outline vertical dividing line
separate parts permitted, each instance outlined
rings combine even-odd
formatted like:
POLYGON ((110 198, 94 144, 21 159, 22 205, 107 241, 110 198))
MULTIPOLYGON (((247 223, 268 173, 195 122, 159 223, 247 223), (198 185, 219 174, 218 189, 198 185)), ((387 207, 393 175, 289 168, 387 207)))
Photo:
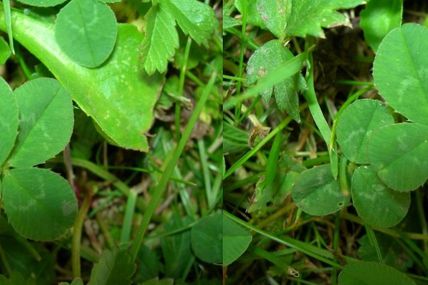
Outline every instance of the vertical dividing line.
POLYGON ((92 198, 92 196, 90 189, 86 194, 83 202, 81 206, 77 217, 76 218, 73 228, 72 247, 72 270, 74 278, 81 277, 81 264, 80 260, 81 242, 82 229, 85 218, 89 209, 92 198))

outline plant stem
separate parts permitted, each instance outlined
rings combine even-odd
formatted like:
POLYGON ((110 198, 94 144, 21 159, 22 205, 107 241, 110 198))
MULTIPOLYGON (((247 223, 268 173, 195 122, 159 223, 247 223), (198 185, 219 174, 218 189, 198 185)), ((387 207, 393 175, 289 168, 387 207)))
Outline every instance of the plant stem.
POLYGON ((198 119, 212 90, 217 75, 215 72, 211 77, 198 102, 194 110, 175 150, 171 154, 165 162, 164 166, 165 170, 159 182, 153 191, 152 198, 146 209, 142 220, 135 239, 131 247, 131 252, 133 260, 135 261, 143 241, 145 233, 152 217, 161 201, 163 195, 179 159, 198 119))
POLYGON ((81 241, 82 229, 85 218, 89 209, 90 204, 92 199, 91 193, 86 193, 85 197, 75 221, 73 229, 72 246, 71 255, 72 253, 72 269, 74 278, 81 277, 80 251, 81 247, 81 241))

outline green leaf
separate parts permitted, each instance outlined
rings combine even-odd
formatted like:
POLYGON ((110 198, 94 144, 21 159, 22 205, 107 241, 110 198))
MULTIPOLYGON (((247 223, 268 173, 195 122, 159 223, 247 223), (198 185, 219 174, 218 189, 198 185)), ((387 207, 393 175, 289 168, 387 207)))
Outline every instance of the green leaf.
POLYGON ((10 58, 11 54, 11 50, 9 46, 6 41, 5 41, 3 37, 0 37, 0 63, 1 65, 5 64, 8 59, 10 58))
POLYGON ((71 98, 58 81, 48 78, 39 78, 28 82, 15 90, 15 94, 19 109, 20 117, 19 133, 17 141, 10 160, 11 165, 17 167, 27 167, 42 163, 51 158, 58 153, 63 150, 70 139, 72 133, 74 120, 73 115, 73 108, 71 98))
POLYGON ((68 0, 18 0, 18 2, 29 5, 39 7, 49 7, 58 5, 63 3, 68 0))
POLYGON ((131 284, 131 278, 135 270, 135 266, 129 253, 126 249, 114 249, 113 251, 107 250, 103 252, 99 261, 95 265, 92 270, 90 279, 88 285, 115 285, 119 284, 124 285, 131 284))
POLYGON ((146 15, 147 22, 145 27, 146 33, 142 46, 142 63, 147 73, 152 74, 156 71, 163 72, 167 70, 168 61, 174 56, 175 52, 179 45, 178 33, 175 27, 175 22, 174 20, 167 10, 162 8, 162 5, 157 5, 152 7, 146 15))
POLYGON ((374 51, 376 51, 381 41, 392 29, 400 26, 403 12, 403 0, 370 0, 366 7, 360 14, 360 25, 363 30, 365 39, 374 51))
POLYGON ((258 1, 254 1, 254 0, 250 1, 246 0, 235 0, 235 6, 242 15, 246 10, 247 15, 247 24, 249 24, 257 26, 265 29, 265 25, 257 9, 257 5, 258 1), (246 9, 245 11, 245 6, 243 5, 247 5, 246 9))
POLYGON ((2 182, 2 202, 10 223, 17 232, 23 236, 35 240, 53 240, 58 238, 66 232, 73 224, 77 211, 77 201, 67 181, 60 176, 47 169, 29 168, 27 169, 15 169, 5 172, 4 178, 2 182))
POLYGON ((380 285, 417 285, 414 281, 401 272, 392 267, 382 264, 374 262, 352 262, 344 267, 342 271, 339 276, 339 285, 360 285, 365 284, 369 285, 373 284, 380 285))
POLYGON ((281 39, 285 38, 285 29, 287 25, 286 11, 291 8, 291 2, 287 0, 257 0, 257 10, 262 20, 265 24, 268 29, 277 37, 281 39))
POLYGON ((406 24, 401 27, 393 30, 384 38, 379 47, 375 58, 373 70, 374 82, 380 93, 385 99, 387 103, 410 120, 428 125, 428 28, 415 24, 406 24))
MULTIPOLYGON (((113 54, 109 58, 101 67, 94 69, 83 68, 65 55, 55 40, 53 26, 43 21, 25 15, 17 11, 12 11, 12 17, 15 39, 42 61, 62 84, 85 113, 93 118, 107 136, 115 143, 122 147, 142 151, 148 151, 148 144, 145 135, 152 124, 153 118, 153 109, 161 88, 163 79, 159 76, 147 76, 138 68, 139 50, 143 38, 134 25, 119 25, 118 38, 113 54)), ((0 16, 0 27, 3 31, 2 22, 4 18, 0 16)))
MULTIPOLYGON (((250 58, 247 64, 247 80, 248 84, 254 84, 259 80, 272 74, 277 71, 278 68, 283 65, 289 60, 293 58, 293 54, 278 40, 271 40, 256 50, 250 58)), ((267 89, 262 90, 260 93, 265 102, 268 103, 274 92, 276 101, 280 110, 286 110, 294 120, 300 121, 298 91, 302 84, 299 82, 303 80, 302 75, 299 73, 282 81, 267 89)))
POLYGON ((55 25, 55 37, 59 46, 71 59, 83 66, 92 68, 98 66, 107 60, 114 48, 117 36, 117 25, 115 16, 109 6, 97 0, 72 0, 60 11, 57 17, 55 25))
POLYGON ((164 0, 160 2, 161 7, 164 8, 173 16, 184 33, 189 35, 193 40, 199 44, 206 42, 210 38, 217 26, 217 21, 213 9, 208 5, 202 2, 195 0, 164 0))
POLYGON ((297 206, 310 215, 321 216, 331 214, 337 212, 347 204, 348 198, 340 191, 338 182, 333 178, 329 164, 318 166, 312 168, 304 171, 300 174, 292 190, 292 197, 297 206))
POLYGON ((352 177, 352 196, 353 204, 356 209, 359 216, 369 225, 376 227, 388 228, 397 225, 407 214, 410 204, 410 193, 401 193, 390 189, 383 184, 372 169, 366 166, 363 166, 356 169, 352 177))
POLYGON ((252 239, 252 237, 248 230, 239 225, 224 215, 222 211, 219 211, 209 216, 203 217, 196 225, 192 227, 191 234, 192 249, 197 257, 206 262, 227 266, 240 257, 247 249, 252 239))
POLYGON ((363 100, 357 100, 344 110, 339 118, 336 131, 337 136, 337 140, 345 156, 351 161, 356 163, 365 164, 369 163, 368 150, 368 145, 370 136, 373 130, 383 126, 393 124, 394 120, 392 116, 380 102, 376 100, 365 99, 363 100))
POLYGON ((374 131, 369 142, 368 152, 371 164, 373 165, 380 179, 389 187, 398 191, 410 191, 415 189, 424 184, 428 177, 428 161, 425 156, 428 152, 428 126, 415 123, 401 123, 383 127, 374 131))
POLYGON ((222 229, 223 237, 223 242, 222 249, 223 255, 222 262, 223 266, 228 266, 236 260, 246 251, 252 240, 252 236, 249 231, 229 218, 223 214, 223 231, 222 229))
POLYGON ((296 36, 305 37, 308 35, 319 37, 325 37, 322 28, 328 28, 340 25, 349 25, 350 23, 348 18, 343 14, 335 10, 352 8, 365 3, 365 0, 289 0, 291 3, 291 8, 287 11, 287 19, 286 34, 289 36, 296 36))
POLYGON ((2 78, 0 78, 0 168, 8 157, 14 145, 17 135, 18 135, 19 117, 18 109, 15 97, 12 91, 6 81, 2 78))

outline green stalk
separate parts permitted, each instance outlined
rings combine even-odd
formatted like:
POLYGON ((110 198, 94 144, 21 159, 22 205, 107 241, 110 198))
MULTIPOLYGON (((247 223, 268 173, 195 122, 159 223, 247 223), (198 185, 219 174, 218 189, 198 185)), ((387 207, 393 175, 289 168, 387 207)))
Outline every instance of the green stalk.
POLYGON ((81 241, 82 229, 84 221, 90 206, 91 198, 91 194, 87 193, 81 206, 77 217, 76 218, 73 228, 72 247, 71 253, 72 255, 72 269, 74 278, 81 277, 81 265, 80 261, 81 241))
POLYGON ((212 90, 217 75, 214 73, 211 77, 196 106, 175 150, 171 154, 171 155, 165 162, 165 170, 159 182, 155 187, 152 194, 152 198, 146 209, 136 236, 131 248, 131 253, 134 261, 135 261, 143 241, 145 233, 154 214, 161 201, 170 179, 187 142, 188 141, 201 112, 212 90))

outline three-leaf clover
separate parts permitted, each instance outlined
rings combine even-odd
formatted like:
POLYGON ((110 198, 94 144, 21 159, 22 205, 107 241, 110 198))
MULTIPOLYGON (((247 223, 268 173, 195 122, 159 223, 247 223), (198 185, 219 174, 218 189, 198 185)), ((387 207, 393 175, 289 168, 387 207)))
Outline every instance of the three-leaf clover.
POLYGON ((67 181, 59 175, 49 170, 34 167, 51 158, 62 150, 70 139, 73 127, 73 109, 71 97, 56 80, 47 78, 40 78, 28 82, 18 88, 13 92, 4 80, 0 79, 0 134, 1 198, 3 206, 10 223, 18 233, 28 238, 36 240, 51 240, 59 238, 73 224, 77 210, 77 201, 67 181))

